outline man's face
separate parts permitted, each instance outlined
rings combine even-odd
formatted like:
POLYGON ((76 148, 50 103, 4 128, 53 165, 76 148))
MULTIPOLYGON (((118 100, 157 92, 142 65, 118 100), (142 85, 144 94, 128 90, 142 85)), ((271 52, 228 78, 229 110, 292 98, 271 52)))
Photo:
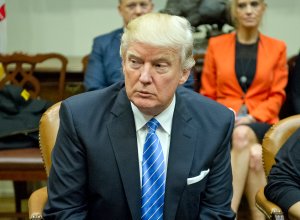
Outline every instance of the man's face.
POLYGON ((125 26, 126 25, 130 22, 129 21, 137 17, 147 13, 151 12, 153 8, 153 4, 151 0, 121 0, 121 1, 118 7, 119 11, 119 12, 123 18, 125 26))
POLYGON ((177 86, 183 84, 187 79, 189 75, 189 70, 182 70, 180 57, 178 51, 153 46, 141 43, 131 43, 123 58, 123 71, 125 75, 125 84, 127 95, 129 98, 142 113, 149 115, 157 115, 167 108, 171 102, 177 86))

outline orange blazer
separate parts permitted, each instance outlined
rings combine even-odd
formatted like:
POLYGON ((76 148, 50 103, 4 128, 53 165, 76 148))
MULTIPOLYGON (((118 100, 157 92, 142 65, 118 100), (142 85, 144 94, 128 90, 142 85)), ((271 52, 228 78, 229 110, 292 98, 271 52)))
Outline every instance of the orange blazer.
POLYGON ((201 79, 201 84, 200 93, 238 112, 243 103, 247 106, 250 115, 260 122, 266 122, 272 124, 278 121, 278 114, 285 98, 285 88, 288 78, 286 51, 286 46, 284 42, 260 34, 259 37, 256 72, 253 82, 246 93, 244 93, 237 80, 235 69, 235 55, 236 33, 231 33, 215 37, 210 39, 206 53, 204 63, 201 79))

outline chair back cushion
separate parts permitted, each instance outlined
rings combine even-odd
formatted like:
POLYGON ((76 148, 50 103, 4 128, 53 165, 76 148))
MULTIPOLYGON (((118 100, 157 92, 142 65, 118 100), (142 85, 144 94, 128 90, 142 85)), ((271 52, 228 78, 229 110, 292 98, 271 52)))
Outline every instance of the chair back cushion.
POLYGON ((262 147, 263 145, 263 158, 264 168, 266 176, 268 176, 271 168, 275 162, 275 156, 281 147, 291 135, 293 133, 300 127, 300 115, 294 115, 281 120, 277 123, 272 126, 265 135, 264 137, 262 147))
POLYGON ((39 126, 39 143, 47 175, 48 177, 51 165, 51 153, 55 143, 57 134, 58 132, 60 119, 59 118, 59 111, 61 103, 60 101, 49 108, 42 116, 39 126))

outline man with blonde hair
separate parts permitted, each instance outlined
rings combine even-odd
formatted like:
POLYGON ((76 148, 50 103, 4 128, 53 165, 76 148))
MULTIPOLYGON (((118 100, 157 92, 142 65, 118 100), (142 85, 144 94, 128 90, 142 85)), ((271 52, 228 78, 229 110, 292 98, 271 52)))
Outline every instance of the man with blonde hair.
POLYGON ((195 62, 193 58, 193 40, 190 23, 184 18, 165 14, 150 13, 133 20, 127 25, 121 41, 121 55, 125 82, 119 82, 105 89, 84 93, 68 98, 62 102, 60 113, 60 127, 53 152, 51 169, 48 184, 48 202, 44 211, 44 219, 144 219, 186 220, 193 219, 234 219, 235 216, 230 207, 232 192, 232 178, 230 160, 230 141, 234 123, 234 114, 225 107, 181 86, 188 79, 190 71, 195 62))

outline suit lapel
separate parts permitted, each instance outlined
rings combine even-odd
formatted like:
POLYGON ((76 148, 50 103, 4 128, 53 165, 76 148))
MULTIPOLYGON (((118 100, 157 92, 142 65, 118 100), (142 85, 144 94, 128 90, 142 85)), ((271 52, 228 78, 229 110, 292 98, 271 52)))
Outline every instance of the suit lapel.
MULTIPOLYGON (((123 89, 112 109, 112 114, 116 117, 108 126, 108 131, 120 173, 125 193, 132 216, 133 219, 140 219, 141 217, 140 213, 141 199, 140 178, 136 135, 133 114, 128 99, 124 90, 123 89)), ((176 105, 173 118, 168 164, 165 198, 164 219, 167 220, 171 220, 175 219, 176 213, 183 191, 187 183, 187 179, 190 171, 194 154, 194 150, 197 136, 196 131, 188 122, 192 119, 188 110, 185 106, 181 97, 177 93, 176 100, 176 105)))
POLYGON ((130 104, 124 90, 123 89, 117 100, 115 105, 112 109, 112 113, 117 117, 108 125, 108 131, 120 173, 125 193, 132 216, 133 219, 140 219, 140 210, 139 208, 141 203, 140 200, 141 195, 140 184, 140 179, 138 159, 137 142, 134 121, 133 114, 131 109, 130 104))
POLYGON ((194 150, 196 138, 196 131, 190 126, 188 121, 192 119, 187 115, 190 115, 187 109, 183 103, 179 95, 176 95, 176 105, 173 118, 171 138, 168 163, 167 173, 166 188, 165 197, 164 220, 171 220, 175 219, 175 217, 181 196, 184 189, 186 185, 194 154, 194 150))

